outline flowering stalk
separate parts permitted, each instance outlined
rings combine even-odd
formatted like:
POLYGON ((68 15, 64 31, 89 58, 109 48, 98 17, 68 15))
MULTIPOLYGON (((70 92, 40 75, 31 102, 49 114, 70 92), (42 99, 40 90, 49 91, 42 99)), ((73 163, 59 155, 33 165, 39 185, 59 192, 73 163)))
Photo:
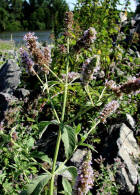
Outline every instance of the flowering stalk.
MULTIPOLYGON (((60 145, 61 139, 61 133, 62 129, 61 129, 63 125, 59 127, 58 136, 57 138, 55 151, 54 156, 53 162, 52 173, 51 171, 52 176, 50 184, 50 195, 53 195, 54 188, 54 184, 55 172, 57 159, 60 145)), ((64 93, 64 97, 63 106, 61 120, 61 124, 63 124, 64 120, 66 105, 67 96, 68 88, 68 77, 69 61, 69 38, 67 38, 67 58, 66 73, 65 88, 64 93)))
POLYGON ((74 47, 75 51, 78 52, 79 52, 81 48, 88 49, 94 41, 95 41, 97 32, 96 32, 95 28, 91 27, 87 30, 86 30, 81 38, 82 39, 79 39, 74 47))
POLYGON ((26 40, 26 45, 29 51, 34 59, 35 63, 40 66, 41 69, 47 74, 49 73, 48 68, 47 68, 50 64, 52 61, 51 57, 51 53, 50 49, 46 46, 45 48, 40 49, 39 44, 37 41, 38 38, 35 35, 34 37, 34 33, 29 33, 31 32, 27 33, 24 37, 25 42, 26 40), (43 65, 45 64, 46 66, 43 65))
POLYGON ((29 56, 28 52, 26 51, 22 48, 20 48, 21 61, 23 65, 27 66, 27 70, 32 74, 34 75, 34 63, 30 57, 29 56))
POLYGON ((116 111, 119 106, 119 105, 118 101, 112 100, 114 101, 109 102, 104 108, 102 112, 100 114, 100 118, 102 122, 106 122, 106 118, 116 111))
POLYGON ((140 78, 134 78, 130 80, 123 84, 119 86, 116 85, 114 81, 110 80, 111 81, 106 82, 106 86, 111 89, 112 89, 113 92, 116 93, 117 96, 121 96, 123 94, 121 93, 130 94, 131 92, 135 92, 139 90, 140 88, 140 78))
POLYGON ((65 22, 65 30, 64 34, 66 37, 70 37, 71 36, 70 32, 74 29, 72 29, 73 21, 73 12, 69 11, 70 12, 66 12, 65 15, 64 24, 65 22))
POLYGON ((97 56, 95 56, 90 58, 89 58, 83 63, 82 68, 81 79, 82 83, 84 86, 88 85, 88 84, 93 78, 94 68, 96 67, 96 63, 98 62, 97 56))
POLYGON ((80 195, 85 195, 90 191, 88 190, 92 189, 93 183, 93 169, 91 165, 92 163, 92 156, 91 151, 88 151, 80 167, 79 167, 77 179, 76 184, 75 188, 76 186, 77 194, 80 195))

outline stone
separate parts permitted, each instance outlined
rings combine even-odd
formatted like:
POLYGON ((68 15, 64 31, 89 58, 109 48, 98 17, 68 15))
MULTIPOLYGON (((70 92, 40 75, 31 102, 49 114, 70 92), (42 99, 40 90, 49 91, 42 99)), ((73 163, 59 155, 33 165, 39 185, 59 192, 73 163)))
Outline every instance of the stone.
POLYGON ((21 72, 20 69, 17 64, 14 60, 9 60, 1 67, 0 72, 0 92, 13 94, 13 91, 17 88, 20 83, 20 76, 21 72))
POLYGON ((139 175, 138 170, 138 161, 140 153, 140 148, 139 148, 135 138, 134 139, 133 131, 130 129, 124 124, 123 123, 120 129, 120 136, 117 140, 118 152, 118 156, 124 164, 125 166, 125 168, 122 168, 121 173, 124 178, 125 183, 125 187, 129 190, 129 192, 133 193, 134 192, 134 188, 135 186, 138 182, 139 175))
POLYGON ((30 91, 26 89, 22 88, 19 88, 15 90, 13 94, 16 98, 21 99, 25 98, 26 97, 30 94, 30 91))
POLYGON ((130 114, 126 114, 126 119, 129 124, 130 125, 132 129, 134 129, 136 124, 135 123, 135 122, 133 118, 130 114))
POLYGON ((134 135, 135 128, 136 124, 133 118, 130 114, 126 114, 126 116, 124 120, 123 118, 123 122, 119 121, 112 125, 110 129, 109 130, 108 135, 104 142, 102 154, 103 158, 105 158, 107 163, 110 164, 114 163, 114 159, 119 158, 121 162, 122 162, 124 166, 122 166, 118 167, 118 170, 116 174, 116 180, 120 185, 121 183, 121 193, 123 194, 127 193, 131 194, 135 194, 137 189, 137 186, 140 180, 140 176, 138 170, 139 168, 138 163, 139 165, 140 155, 140 148, 138 144, 134 135))

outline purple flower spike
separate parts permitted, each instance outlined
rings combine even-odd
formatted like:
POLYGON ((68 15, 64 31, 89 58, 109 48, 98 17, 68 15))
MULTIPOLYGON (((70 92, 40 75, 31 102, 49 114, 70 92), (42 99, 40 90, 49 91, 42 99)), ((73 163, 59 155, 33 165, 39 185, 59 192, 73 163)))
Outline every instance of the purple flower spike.
POLYGON ((85 195, 90 191, 88 190, 92 189, 93 183, 93 169, 91 165, 92 163, 92 156, 91 151, 88 151, 80 167, 79 167, 77 180, 76 182, 76 186, 77 194, 80 195, 85 195))
POLYGON ((91 27, 87 30, 86 30, 81 38, 82 39, 79 39, 74 47, 74 48, 76 51, 77 52, 81 51, 79 50, 83 48, 86 49, 90 48, 91 44, 96 40, 96 34, 97 34, 96 30, 92 27, 91 27))
POLYGON ((116 111, 119 106, 119 105, 118 101, 112 100, 114 101, 109 102, 104 108, 102 112, 100 114, 100 118, 102 122, 106 122, 106 118, 116 111))
POLYGON ((27 50, 26 52, 23 48, 20 48, 21 61, 23 65, 27 66, 28 71, 33 74, 34 74, 34 69, 33 66, 34 68, 34 63, 31 58, 30 59, 28 52, 27 54, 27 50))

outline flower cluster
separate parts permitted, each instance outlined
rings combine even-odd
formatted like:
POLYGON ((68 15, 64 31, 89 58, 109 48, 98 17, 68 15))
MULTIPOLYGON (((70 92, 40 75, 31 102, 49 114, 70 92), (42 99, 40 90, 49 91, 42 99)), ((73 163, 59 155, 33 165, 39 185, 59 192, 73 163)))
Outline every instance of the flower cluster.
POLYGON ((111 89, 114 90, 117 88, 115 81, 111 80, 110 81, 106 81, 105 85, 106 87, 111 89))
POLYGON ((36 33, 32 32, 33 33, 30 32, 26 34, 25 35, 23 39, 26 43, 26 47, 30 50, 32 51, 32 49, 36 47, 36 42, 38 38, 38 37, 33 35, 36 33))
POLYGON ((31 58, 30 59, 28 52, 27 54, 27 50, 26 52, 23 48, 20 48, 20 52, 21 60, 22 64, 26 66, 29 73, 34 74, 34 63, 31 58))
POLYGON ((75 52, 79 52, 81 48, 88 49, 94 41, 95 41, 97 32, 96 32, 95 28, 91 27, 87 30, 86 30, 81 38, 82 39, 79 39, 74 47, 74 49, 77 51, 75 52))
POLYGON ((140 89, 140 78, 135 78, 131 80, 130 80, 127 82, 123 84, 119 87, 118 88, 118 92, 116 93, 122 93, 120 92, 128 94, 132 92, 134 92, 140 89))
POLYGON ((140 78, 134 78, 121 85, 120 86, 116 86, 115 82, 111 80, 111 81, 106 82, 106 86, 111 89, 112 89, 113 92, 116 93, 117 96, 121 96, 123 94, 121 93, 130 94, 132 92, 137 92, 140 88, 140 78))
POLYGON ((90 58, 87 59, 84 63, 82 67, 81 80, 84 86, 86 86, 89 82, 89 81, 94 79, 93 75, 94 71, 96 74, 100 69, 98 61, 98 56, 95 55, 94 57, 90 58), (97 63, 97 67, 96 65, 97 63))
POLYGON ((78 194, 77 192, 78 195, 83 195, 87 194, 90 189, 92 189, 93 183, 93 169, 91 165, 92 163, 92 156, 91 151, 88 151, 85 158, 82 163, 80 167, 79 167, 77 179, 76 184, 77 182, 77 186, 76 186, 78 194))
POLYGON ((109 116, 116 111, 119 106, 119 105, 118 101, 112 100, 114 101, 109 102, 104 108, 102 112, 100 114, 100 118, 102 122, 106 122, 107 117, 109 116))
POLYGON ((65 36, 70 36, 70 31, 72 31, 73 19, 73 12, 69 11, 70 12, 66 12, 65 15, 65 20, 64 18, 65 26, 65 34, 64 32, 65 36))
MULTIPOLYGON (((35 35, 34 37, 34 33, 29 33, 31 32, 27 33, 24 37, 25 42, 26 40, 26 47, 28 48, 29 52, 31 55, 36 65, 40 65, 39 66, 41 69, 42 70, 47 74, 49 73, 48 67, 50 64, 52 60, 51 57, 51 53, 50 49, 46 46, 46 47, 42 49, 36 40, 38 39, 35 35)), ((26 62, 26 60, 24 60, 24 55, 22 55, 22 60, 26 62)), ((27 58, 28 52, 25 57, 27 58)))
MULTIPOLYGON (((68 80, 69 82, 80 77, 79 73, 75 72, 69 72, 68 75, 68 80)), ((66 76, 66 74, 62 74, 63 80, 65 80, 66 76)))

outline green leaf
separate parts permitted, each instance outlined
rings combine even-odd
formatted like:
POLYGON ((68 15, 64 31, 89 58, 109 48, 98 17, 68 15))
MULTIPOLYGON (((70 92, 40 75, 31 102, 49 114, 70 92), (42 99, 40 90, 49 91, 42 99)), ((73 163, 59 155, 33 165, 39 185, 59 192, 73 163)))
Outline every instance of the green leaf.
POLYGON ((51 174, 46 174, 46 173, 44 174, 39 176, 32 181, 32 183, 31 183, 26 186, 26 190, 22 192, 21 191, 21 195, 32 195, 30 194, 35 195, 39 195, 43 189, 46 184, 47 184, 51 177, 51 174))
POLYGON ((52 165, 52 161, 51 160, 48 156, 49 155, 47 155, 43 152, 32 152, 32 154, 34 158, 38 158, 41 159, 41 160, 46 162, 50 164, 51 165, 52 165))
POLYGON ((64 144, 65 150, 66 159, 67 158, 69 158, 72 154, 75 148, 76 142, 74 129, 71 127, 67 125, 65 125, 62 130, 62 140, 64 144))
POLYGON ((81 124, 78 124, 75 129, 75 134, 78 135, 82 129, 81 126, 81 124))
POLYGON ((63 169, 62 169, 56 174, 59 175, 60 175, 73 182, 75 182, 75 180, 77 176, 77 171, 76 167, 72 166, 67 167, 67 165, 66 167, 64 164, 63 169))
POLYGON ((27 141, 27 145, 30 149, 31 148, 34 146, 34 141, 35 141, 32 137, 28 140, 27 141))
POLYGON ((35 122, 35 120, 31 118, 27 117, 27 121, 31 122, 35 122))
POLYGON ((63 194, 67 195, 71 195, 72 193, 72 188, 70 183, 67 179, 63 178, 62 179, 62 183, 64 190, 65 193, 63 194))
POLYGON ((84 143, 82 143, 79 145, 87 147, 92 150, 96 152, 97 152, 92 145, 84 143))
POLYGON ((47 129, 50 124, 53 124, 58 125, 58 122, 55 120, 51 121, 43 121, 38 124, 39 132, 40 132, 39 134, 39 138, 40 140, 43 134, 47 129))

